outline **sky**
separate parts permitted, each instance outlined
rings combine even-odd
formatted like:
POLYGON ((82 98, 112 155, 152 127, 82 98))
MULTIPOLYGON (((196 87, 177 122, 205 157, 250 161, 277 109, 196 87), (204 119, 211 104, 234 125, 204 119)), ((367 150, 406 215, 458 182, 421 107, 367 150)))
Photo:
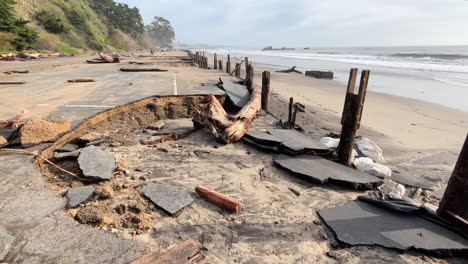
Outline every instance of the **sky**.
POLYGON ((155 16, 162 16, 170 21, 175 31, 177 41, 188 44, 205 44, 217 46, 265 47, 271 45, 275 47, 340 47, 363 46, 402 46, 425 45, 468 45, 468 0, 297 0, 135 0, 116 0, 139 8, 145 23, 149 24, 155 16))

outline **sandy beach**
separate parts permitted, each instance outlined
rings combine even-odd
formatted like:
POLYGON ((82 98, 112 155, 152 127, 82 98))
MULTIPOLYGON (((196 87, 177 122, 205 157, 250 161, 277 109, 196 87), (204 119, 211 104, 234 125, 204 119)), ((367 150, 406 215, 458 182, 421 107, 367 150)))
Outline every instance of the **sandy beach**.
MULTIPOLYGON (((369 138, 379 145, 383 150, 386 165, 396 170, 402 170, 406 173, 436 182, 446 183, 450 175, 468 131, 468 113, 458 110, 439 105, 418 100, 381 93, 368 91, 363 112, 362 125, 357 135, 369 138)), ((334 80, 317 79, 296 73, 277 73, 278 69, 253 62, 255 73, 254 83, 261 86, 261 73, 268 70, 271 75, 271 86, 272 96, 277 98, 277 104, 272 104, 270 111, 283 120, 287 120, 287 103, 292 96, 295 101, 306 104, 306 112, 298 117, 298 124, 313 125, 321 131, 315 138, 321 138, 331 131, 340 132, 341 128, 340 122, 346 90, 346 86, 334 80)), ((241 77, 245 75, 245 68, 242 68, 241 77)), ((227 58, 221 57, 225 63, 227 58)), ((233 65, 239 60, 233 60, 233 65)), ((213 59, 210 55, 210 64, 213 59)), ((370 79, 373 79, 371 70, 370 79)))

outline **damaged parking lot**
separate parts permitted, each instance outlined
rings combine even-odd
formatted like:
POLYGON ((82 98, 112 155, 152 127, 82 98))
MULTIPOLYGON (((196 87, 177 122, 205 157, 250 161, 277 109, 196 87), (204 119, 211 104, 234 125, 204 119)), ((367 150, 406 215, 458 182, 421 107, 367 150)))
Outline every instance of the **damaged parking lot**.
MULTIPOLYGON (((170 57, 122 57, 121 65, 137 59, 169 71, 165 72, 119 72, 120 66, 112 64, 83 64, 83 58, 58 70, 67 72, 57 80, 49 81, 56 87, 65 85, 65 79, 85 77, 97 79, 95 83, 66 84, 70 88, 84 90, 70 95, 66 102, 41 95, 29 98, 29 115, 8 119, 20 112, 14 108, 2 114, 2 118, 11 122, 1 131, 8 143, 0 153, 1 191, 0 213, 4 216, 0 221, 0 260, 7 263, 67 263, 76 261, 86 263, 145 263, 145 257, 163 258, 188 241, 196 248, 190 257, 194 262, 219 263, 446 263, 442 256, 453 263, 463 263, 468 243, 458 229, 450 229, 445 225, 429 224, 415 216, 416 220, 395 216, 394 227, 368 221, 373 217, 385 218, 386 210, 357 198, 375 193, 386 196, 403 186, 403 193, 397 198, 412 197, 399 205, 405 208, 412 206, 419 212, 424 205, 438 202, 431 194, 430 184, 422 179, 411 181, 404 176, 390 178, 375 172, 371 174, 335 163, 333 156, 334 147, 323 144, 323 137, 338 138, 316 124, 318 118, 309 113, 302 114, 295 129, 287 129, 280 120, 286 115, 286 102, 272 94, 269 112, 261 110, 248 128, 246 138, 230 144, 221 143, 213 133, 216 128, 207 128, 194 121, 194 112, 209 102, 208 95, 214 95, 231 115, 250 102, 230 99, 229 92, 219 88, 219 76, 226 85, 238 80, 228 74, 188 65, 185 52, 177 52, 170 57), (200 195, 195 189, 201 186, 213 192, 207 197, 200 195), (351 222, 357 235, 347 231, 351 222), (416 222, 422 225, 409 225, 404 221, 416 222), (375 227, 365 230, 369 222, 375 227), (437 246, 425 242, 430 238, 437 246), (99 69, 84 76, 91 69, 99 69), (229 210, 235 204, 237 209, 229 210)), ((40 69, 31 64, 31 73, 37 81, 48 74, 50 64, 40 69)), ((6 93, 16 94, 15 89, 33 89, 34 84, 28 83, 7 89, 6 93)), ((358 158, 365 154, 357 148, 358 158)))

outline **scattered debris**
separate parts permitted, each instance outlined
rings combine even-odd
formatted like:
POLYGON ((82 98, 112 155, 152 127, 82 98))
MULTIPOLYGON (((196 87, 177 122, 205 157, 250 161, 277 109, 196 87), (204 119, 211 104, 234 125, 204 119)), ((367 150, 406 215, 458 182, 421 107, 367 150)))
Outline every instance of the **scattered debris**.
POLYGON ((0 85, 13 85, 24 84, 27 82, 21 81, 12 81, 10 82, 0 82, 0 85))
POLYGON ((385 161, 383 156, 382 149, 368 138, 363 138, 355 143, 357 146, 359 151, 363 153, 366 157, 372 158, 372 160, 376 162, 378 161, 383 162, 385 161))
POLYGON ((278 152, 280 149, 282 142, 282 140, 265 132, 256 130, 252 130, 247 132, 245 136, 244 135, 243 140, 252 145, 253 145, 258 148, 265 151, 278 152))
POLYGON ((75 159, 79 157, 81 150, 74 150, 76 151, 67 152, 55 153, 53 156, 54 158, 58 160, 71 159, 75 159))
POLYGON ((376 163, 372 162, 374 161, 370 158, 365 157, 355 158, 354 163, 355 167, 359 170, 381 178, 388 178, 392 176, 392 172, 390 168, 381 164, 376 163))
POLYGON ((188 118, 184 118, 180 119, 166 120, 165 123, 157 123, 157 122, 147 127, 156 128, 161 127, 156 132, 144 131, 149 133, 150 136, 141 140, 140 139, 140 143, 144 145, 151 145, 161 143, 170 140, 177 140, 185 137, 192 133, 195 129, 192 120, 188 118))
POLYGON ((101 59, 91 59, 93 60, 88 60, 85 62, 92 64, 107 63, 109 63, 105 60, 101 59))
POLYGON ((288 189, 294 194, 297 196, 300 196, 300 192, 294 189, 289 187, 288 189))
POLYGON ((179 211, 193 202, 193 199, 189 193, 178 188, 172 186, 152 183, 148 183, 146 187, 144 194, 147 197, 156 205, 171 215, 175 214, 179 211))
POLYGON ((89 186, 85 186, 73 188, 71 188, 67 191, 66 198, 68 199, 67 208, 72 208, 76 207, 81 204, 90 200, 92 197, 96 189, 94 186, 90 185, 89 186))
POLYGON ((7 71, 2 73, 8 74, 12 74, 14 73, 25 74, 30 72, 27 70, 20 71, 16 70, 11 70, 13 71, 7 71))
POLYGON ((297 70, 296 71, 296 66, 293 66, 293 67, 287 70, 283 70, 277 71, 275 72, 284 73, 289 73, 293 72, 297 73, 302 74, 302 72, 297 70))
POLYGON ((57 152, 72 152, 79 149, 79 146, 75 144, 69 143, 65 145, 56 149, 57 152))
POLYGON ((23 119, 27 112, 28 111, 24 110, 16 116, 9 120, 0 120, 0 130, 1 128, 10 127, 18 127, 24 124, 25 122, 23 119))
POLYGON ((205 199, 218 206, 219 207, 226 209, 232 212, 236 213, 240 212, 241 209, 242 211, 243 206, 239 201, 235 199, 202 186, 197 186, 195 189, 198 194, 205 199))
POLYGON ((75 83, 90 82, 96 82, 96 79, 92 78, 84 78, 80 79, 75 79, 67 80, 67 82, 71 83, 75 83))
POLYGON ((180 264, 193 263, 195 264, 200 263, 204 263, 205 256, 200 250, 200 249, 193 240, 188 240, 172 248, 165 253, 161 255, 159 251, 153 252, 131 262, 131 264, 169 264, 167 263, 176 264, 180 264))
POLYGON ((288 170, 300 176, 306 180, 323 184, 329 182, 333 184, 345 186, 360 190, 365 189, 373 189, 382 183, 379 178, 373 176, 325 159, 317 156, 304 155, 292 157, 281 155, 273 161, 275 164, 280 167, 288 170))
POLYGON ((405 196, 406 190, 406 188, 401 184, 399 184, 391 180, 385 180, 383 185, 379 186, 378 189, 383 195, 386 195, 393 199, 401 199, 405 196))
POLYGON ((13 142, 14 143, 18 142, 19 143, 26 146, 33 145, 41 143, 55 140, 60 134, 67 132, 70 128, 70 122, 67 120, 56 120, 52 121, 40 120, 29 120, 20 128, 18 135, 18 139, 13 142))
POLYGON ((166 124, 162 121, 161 120, 157 121, 147 126, 146 128, 149 129, 158 131, 162 129, 165 125, 166 124))
POLYGON ((95 132, 91 132, 77 138, 76 140, 79 145, 84 146, 89 143, 92 142, 100 141, 103 137, 103 135, 99 133, 95 132))
POLYGON ((101 58, 101 59, 106 61, 108 63, 120 63, 120 58, 118 54, 117 53, 113 53, 112 56, 109 56, 102 53, 98 53, 98 54, 101 58))
POLYGON ((323 137, 319 142, 325 145, 329 148, 336 148, 338 146, 340 139, 338 138, 327 137, 323 137))
POLYGON ((115 165, 116 161, 113 154, 102 150, 98 147, 93 146, 89 146, 81 150, 78 160, 79 166, 82 171, 84 176, 92 178, 96 178, 102 180, 108 180, 112 178, 115 165))
POLYGON ((379 245, 387 248, 391 248, 404 251, 411 249, 440 256, 457 255, 466 255, 468 252, 468 241, 458 233, 434 222, 425 219, 417 215, 398 213, 360 201, 352 201, 343 206, 321 210, 319 214, 326 223, 334 232, 338 241, 344 246, 363 245, 379 245))
POLYGON ((305 76, 307 76, 316 78, 321 79, 333 79, 334 75, 334 73, 330 71, 317 71, 313 70, 315 71, 307 71, 305 72, 305 76))
POLYGON ((127 72, 165 72, 169 71, 167 69, 151 68, 120 68, 120 71, 127 72))
POLYGON ((328 147, 306 135, 295 130, 289 129, 269 129, 268 133, 281 140, 282 142, 281 150, 290 155, 296 155, 312 151, 321 152, 327 152, 329 151, 328 147))

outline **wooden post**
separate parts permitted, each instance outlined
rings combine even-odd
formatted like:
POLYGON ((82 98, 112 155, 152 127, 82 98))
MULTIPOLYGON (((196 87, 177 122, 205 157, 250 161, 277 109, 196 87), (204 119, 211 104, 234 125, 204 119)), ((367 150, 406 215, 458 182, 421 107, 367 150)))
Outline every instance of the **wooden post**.
POLYGON ((253 89, 253 81, 254 73, 254 69, 252 65, 251 65, 247 68, 249 68, 248 75, 246 77, 246 85, 249 92, 252 93, 253 89))
POLYGON ((208 69, 208 57, 205 56, 204 59, 204 68, 207 69, 208 69))
POLYGON ((240 67, 240 63, 236 63, 235 70, 235 76, 239 78, 240 78, 240 69, 241 71, 240 67))
POLYGON ((218 63, 219 61, 219 70, 222 71, 223 71, 223 60, 219 60, 218 63))
POLYGON ((249 62, 248 57, 244 57, 245 62, 246 74, 247 77, 249 70, 249 62))
POLYGON ((268 71, 264 71, 262 74, 262 108, 263 110, 267 110, 268 108, 269 99, 270 87, 270 72, 268 71))
POLYGON ((217 56, 216 52, 215 54, 214 52, 214 65, 213 69, 215 69, 216 70, 218 65, 217 56))
MULTIPOLYGON (((356 132, 359 127, 360 122, 360 118, 362 114, 364 98, 366 94, 368 81, 370 70, 364 70, 361 74, 361 80, 358 95, 354 94, 354 88, 351 92, 351 87, 355 86, 352 84, 348 84, 348 89, 345 102, 344 110, 342 118, 343 122, 342 127, 339 145, 336 150, 339 162, 345 165, 349 166, 353 163, 352 156, 352 152, 355 141, 356 132)), ((353 68, 350 73, 350 80, 353 80, 352 76, 354 73, 353 68)))
POLYGON ((293 97, 291 97, 289 103, 288 121, 288 122, 290 125, 292 121, 293 107, 294 101, 293 97))
POLYGON ((226 67, 226 71, 229 75, 231 71, 231 65, 230 56, 228 53, 227 58, 226 67))
POLYGON ((468 225, 468 177, 468 134, 463 146, 449 181, 443 197, 439 205, 437 212, 438 215, 451 220, 459 220, 456 222, 462 222, 465 226, 465 230, 468 225))

